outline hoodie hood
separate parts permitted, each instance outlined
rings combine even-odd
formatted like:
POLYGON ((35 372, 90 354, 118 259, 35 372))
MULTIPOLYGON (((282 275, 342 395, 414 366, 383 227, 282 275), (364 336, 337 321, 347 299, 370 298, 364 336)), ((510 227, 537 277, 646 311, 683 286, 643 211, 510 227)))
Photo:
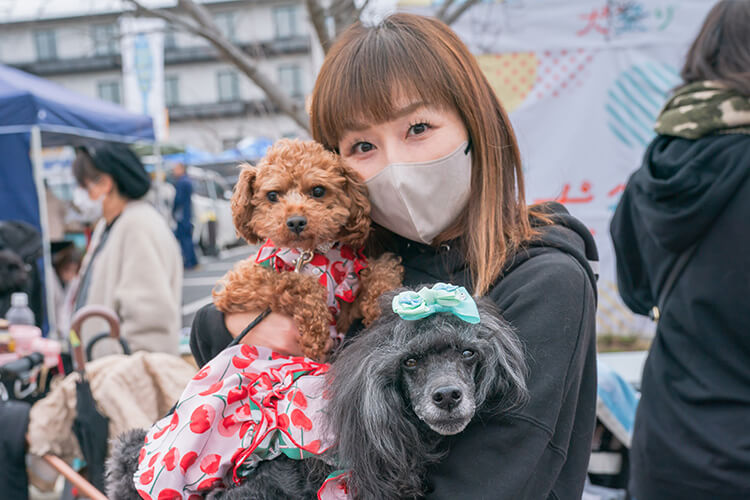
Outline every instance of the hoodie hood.
POLYGON ((634 173, 629 181, 629 188, 623 196, 621 204, 631 206, 643 228, 658 245, 674 253, 680 253, 688 248, 706 231, 750 173, 750 159, 747 154, 748 136, 729 134, 693 140, 662 136, 657 137, 647 150, 642 167, 634 173))

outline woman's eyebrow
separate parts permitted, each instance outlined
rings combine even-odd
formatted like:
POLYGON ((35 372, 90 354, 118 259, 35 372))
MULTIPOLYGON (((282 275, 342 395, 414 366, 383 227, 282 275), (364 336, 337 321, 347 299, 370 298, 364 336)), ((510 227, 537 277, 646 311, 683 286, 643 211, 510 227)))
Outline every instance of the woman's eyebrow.
MULTIPOLYGON (((418 109, 428 105, 423 101, 416 101, 406 106, 394 111, 387 121, 394 120, 408 115, 418 109)), ((353 122, 355 123, 348 124, 345 128, 351 131, 359 132, 369 128, 374 125, 370 123, 353 122)))

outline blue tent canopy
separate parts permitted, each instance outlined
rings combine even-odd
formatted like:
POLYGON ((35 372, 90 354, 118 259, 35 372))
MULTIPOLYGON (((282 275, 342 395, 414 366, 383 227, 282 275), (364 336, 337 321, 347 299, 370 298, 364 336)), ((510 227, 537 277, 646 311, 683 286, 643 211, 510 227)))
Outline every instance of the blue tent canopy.
POLYGON ((42 132, 45 145, 69 144, 72 137, 121 142, 154 141, 154 134, 151 117, 131 113, 119 106, 108 102, 89 98, 71 91, 57 84, 0 64, 0 134, 10 134, 30 131, 31 126, 38 125, 42 132))
MULTIPOLYGON (((32 157, 40 152, 42 144, 46 146, 70 144, 79 145, 93 142, 106 141, 129 143, 155 140, 151 117, 131 113, 116 105, 83 96, 54 83, 0 64, 0 220, 20 220, 31 224, 40 229, 45 237, 46 257, 49 248, 40 208, 46 204, 37 194, 45 192, 34 180, 40 180, 40 171, 35 174, 32 157), (40 139, 34 145, 34 136, 40 139)), ((50 279, 51 268, 47 257, 46 276, 50 279)))

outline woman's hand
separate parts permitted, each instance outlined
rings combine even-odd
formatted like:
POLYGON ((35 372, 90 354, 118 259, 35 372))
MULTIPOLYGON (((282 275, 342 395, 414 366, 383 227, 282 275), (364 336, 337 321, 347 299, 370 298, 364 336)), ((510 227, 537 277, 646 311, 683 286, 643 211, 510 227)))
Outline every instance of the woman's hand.
MULTIPOLYGON (((281 354, 292 355, 303 355, 299 342, 300 333, 292 318, 282 314, 271 312, 242 339, 241 343, 249 345, 258 345, 268 347, 281 354)), ((253 321, 262 311, 249 312, 225 314, 225 324, 232 337, 237 337, 249 323, 253 321)))

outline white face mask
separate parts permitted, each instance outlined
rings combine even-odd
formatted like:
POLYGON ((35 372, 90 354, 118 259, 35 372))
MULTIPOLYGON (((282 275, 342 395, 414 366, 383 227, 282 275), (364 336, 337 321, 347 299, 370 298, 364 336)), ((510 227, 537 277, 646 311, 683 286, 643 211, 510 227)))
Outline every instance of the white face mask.
POLYGON ((102 210, 103 196, 96 200, 90 198, 86 189, 79 187, 74 188, 73 203, 78 209, 83 219, 88 222, 94 222, 102 217, 102 210))
POLYGON ((472 157, 468 149, 468 140, 452 153, 442 158, 424 162, 390 164, 377 174, 365 182, 369 192, 372 219, 382 226, 408 239, 429 244, 457 218, 468 202, 470 194, 472 157))

